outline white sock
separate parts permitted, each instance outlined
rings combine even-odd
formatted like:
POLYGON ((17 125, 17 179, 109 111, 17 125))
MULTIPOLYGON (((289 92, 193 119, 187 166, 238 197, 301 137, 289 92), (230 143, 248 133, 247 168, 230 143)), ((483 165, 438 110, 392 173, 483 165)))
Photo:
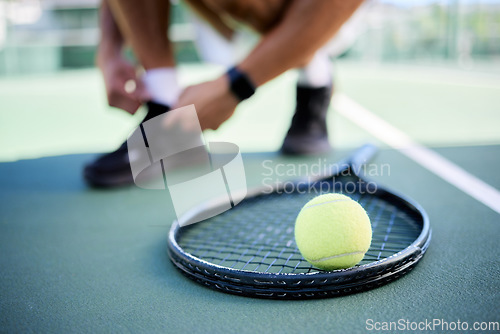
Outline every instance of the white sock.
POLYGON ((331 84, 333 80, 332 65, 327 53, 322 50, 318 50, 310 62, 304 67, 299 69, 299 74, 298 85, 313 88, 317 88, 327 86, 331 84))
POLYGON ((173 67, 166 67, 162 68, 157 68, 146 70, 142 79, 149 94, 154 102, 170 106, 172 106, 176 103, 180 93, 180 88, 178 82, 177 70, 173 67))

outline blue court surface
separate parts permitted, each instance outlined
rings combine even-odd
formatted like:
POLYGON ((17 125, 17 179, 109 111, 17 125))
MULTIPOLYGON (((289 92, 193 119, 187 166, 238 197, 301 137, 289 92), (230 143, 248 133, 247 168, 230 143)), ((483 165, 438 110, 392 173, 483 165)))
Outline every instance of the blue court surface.
MULTIPOLYGON (((209 289, 186 278, 172 265, 167 254, 167 233, 175 216, 168 193, 131 187, 109 190, 92 189, 85 184, 81 175, 82 166, 98 153, 111 150, 121 143, 140 119, 107 107, 98 70, 69 71, 55 74, 0 79, 0 263, 0 332, 92 332, 289 333, 308 332, 321 333, 378 331, 389 332, 383 327, 399 321, 410 326, 440 321, 437 332, 449 332, 459 323, 473 332, 499 330, 500 282, 500 175, 500 76, 493 74, 453 69, 403 65, 363 65, 340 61, 336 66, 336 90, 328 120, 334 153, 320 157, 285 157, 277 153, 293 112, 295 72, 290 72, 260 89, 256 96, 239 107, 234 117, 218 130, 206 133, 207 140, 234 142, 242 149, 248 185, 256 187, 262 184, 267 165, 291 170, 294 165, 337 161, 362 144, 370 141, 381 148, 373 163, 389 167, 371 178, 414 199, 428 212, 433 233, 431 244, 424 258, 411 273, 392 283, 370 291, 338 298, 301 301, 275 301, 234 296, 209 289)), ((206 79, 221 71, 217 67, 186 65, 180 70, 184 85, 206 79)), ((293 178, 293 175, 272 175, 277 179, 293 178)))

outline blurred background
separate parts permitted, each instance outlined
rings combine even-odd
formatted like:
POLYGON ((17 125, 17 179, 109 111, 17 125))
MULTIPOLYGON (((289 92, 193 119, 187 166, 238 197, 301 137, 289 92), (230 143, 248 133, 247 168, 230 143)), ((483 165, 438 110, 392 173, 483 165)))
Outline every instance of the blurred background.
MULTIPOLYGON (((373 0, 366 11, 363 26, 358 28, 357 40, 351 49, 342 54, 342 58, 372 62, 406 62, 441 63, 468 68, 487 68, 488 62, 500 62, 500 0, 373 0)), ((48 72, 94 66, 94 55, 99 38, 98 21, 99 0, 0 0, 0 76, 48 72)), ((179 62, 199 62, 201 57, 194 42, 197 33, 189 14, 182 2, 173 1, 171 37, 175 44, 179 62)))
MULTIPOLYGON (((391 122, 413 135, 404 126, 412 112, 423 117, 426 109, 431 116, 444 111, 440 121, 446 121, 448 132, 443 136, 443 123, 431 125, 426 121, 412 123, 428 128, 424 135, 414 133, 417 140, 429 145, 500 144, 499 125, 486 119, 497 113, 500 66, 500 0, 369 0, 341 33, 340 40, 330 46, 337 59, 337 91, 342 90, 388 119, 383 112, 392 108, 391 122), (482 101, 481 126, 471 130, 468 121, 458 124, 449 123, 453 117, 477 112, 478 101, 482 101), (464 133, 471 133, 474 139, 464 140, 464 133), (382 93, 392 91, 391 101, 382 93), (457 81, 470 86, 457 87, 457 81), (458 94, 467 100, 454 100, 458 94), (416 79, 403 84, 395 82, 416 79), (386 102, 383 106, 379 100, 384 98, 386 102)), ((99 0, 0 0, 0 161, 73 153, 105 152, 116 148, 138 122, 141 116, 132 116, 108 107, 101 78, 94 64, 96 48, 99 41, 98 14, 99 0)), ((241 111, 215 133, 209 131, 208 138, 235 142, 245 151, 278 150, 289 123, 294 105, 293 72, 271 84, 248 103, 241 104, 241 111), (269 135, 256 137, 255 130, 264 131, 269 135), (269 118, 270 109, 277 116, 269 118)), ((221 71, 221 64, 229 64, 223 50, 232 52, 195 18, 181 1, 172 0, 170 37, 174 43, 183 85, 209 79, 221 71), (205 59, 218 61, 220 67, 206 66, 205 59)), ((355 136, 356 130, 347 120, 339 119, 332 123, 334 146, 355 146, 366 139, 363 135, 355 136)), ((257 37, 244 31, 238 39, 237 50, 248 50, 257 37)))

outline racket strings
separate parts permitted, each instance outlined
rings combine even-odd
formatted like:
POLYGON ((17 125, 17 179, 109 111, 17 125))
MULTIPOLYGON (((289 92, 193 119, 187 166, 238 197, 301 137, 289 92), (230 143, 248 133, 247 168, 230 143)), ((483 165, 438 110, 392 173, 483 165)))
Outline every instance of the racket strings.
MULTIPOLYGON (((180 229, 177 238, 178 245, 193 256, 210 263, 234 269, 271 273, 308 273, 320 271, 309 264, 302 256, 296 245, 294 237, 294 227, 296 216, 305 203, 318 194, 285 193, 281 194, 274 193, 247 199, 231 210, 200 223, 185 227, 180 229)), ((399 207, 381 198, 365 193, 348 194, 364 207, 371 219, 373 232, 372 243, 360 265, 386 258, 408 247, 420 234, 422 227, 417 214, 399 207)))

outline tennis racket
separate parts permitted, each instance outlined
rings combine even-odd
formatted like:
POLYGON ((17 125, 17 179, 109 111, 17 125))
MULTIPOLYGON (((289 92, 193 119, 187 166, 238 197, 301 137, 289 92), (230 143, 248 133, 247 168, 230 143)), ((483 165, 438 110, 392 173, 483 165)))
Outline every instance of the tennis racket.
MULTIPOLYGON (((276 299, 304 299, 340 296, 375 288, 393 281, 410 272, 422 258, 431 241, 431 231, 427 215, 420 205, 406 197, 381 187, 363 177, 361 167, 377 152, 373 145, 365 145, 344 161, 336 164, 330 175, 319 177, 307 183, 296 181, 292 192, 289 186, 276 186, 271 193, 261 188, 249 193, 240 204, 228 211, 199 223, 182 227, 174 222, 169 233, 168 250, 171 261, 183 274, 201 284, 223 292, 245 296, 276 299), (294 241, 294 226, 296 217, 303 206, 312 198, 322 193, 322 188, 332 192, 342 192, 360 203, 365 209, 370 217, 373 233, 371 246, 361 262, 352 268, 332 271, 324 271, 314 267, 303 258, 294 241)), ((206 207, 199 210, 210 210, 206 207)))

